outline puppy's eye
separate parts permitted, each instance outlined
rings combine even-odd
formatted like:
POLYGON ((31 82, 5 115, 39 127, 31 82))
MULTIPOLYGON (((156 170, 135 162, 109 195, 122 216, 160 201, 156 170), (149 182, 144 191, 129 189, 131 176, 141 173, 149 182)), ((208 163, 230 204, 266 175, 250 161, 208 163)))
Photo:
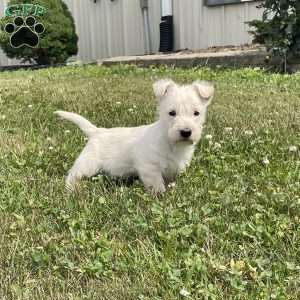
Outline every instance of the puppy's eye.
POLYGON ((176 111, 174 110, 173 110, 169 112, 169 115, 173 117, 177 116, 176 115, 176 111))
POLYGON ((199 116, 201 114, 197 111, 195 111, 194 114, 194 116, 199 116))

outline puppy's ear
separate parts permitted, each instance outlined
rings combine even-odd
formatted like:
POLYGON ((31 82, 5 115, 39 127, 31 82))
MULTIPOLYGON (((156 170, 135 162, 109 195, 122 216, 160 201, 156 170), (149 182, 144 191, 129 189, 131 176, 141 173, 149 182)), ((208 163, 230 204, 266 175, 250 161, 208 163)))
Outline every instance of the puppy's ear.
POLYGON ((162 79, 157 81, 153 84, 153 88, 155 96, 159 99, 160 99, 168 93, 172 88, 176 86, 176 83, 170 79, 162 79))
POLYGON ((214 95, 214 87, 212 83, 207 81, 198 81, 200 80, 193 82, 192 86, 198 95, 201 100, 204 104, 209 105, 214 95))

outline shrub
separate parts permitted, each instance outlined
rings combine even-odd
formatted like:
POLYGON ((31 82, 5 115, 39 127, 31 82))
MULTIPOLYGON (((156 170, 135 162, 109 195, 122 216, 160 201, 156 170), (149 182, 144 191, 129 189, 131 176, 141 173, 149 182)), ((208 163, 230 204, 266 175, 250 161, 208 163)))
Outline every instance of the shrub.
MULTIPOLYGON (((63 63, 71 56, 77 54, 78 50, 77 41, 78 43, 78 37, 75 31, 75 26, 73 18, 66 4, 61 0, 33 0, 29 1, 19 0, 10 0, 7 5, 23 4, 23 3, 40 5, 46 8, 46 14, 39 16, 34 16, 36 20, 44 25, 45 31, 40 36, 40 40, 39 44, 36 48, 32 48, 25 46, 18 48, 13 48, 10 43, 10 35, 3 30, 0 33, 0 46, 9 58, 15 58, 20 59, 24 62, 35 62, 43 65, 63 63)), ((12 22, 15 16, 9 17, 6 16, 0 20, 1 29, 3 29, 6 24, 12 22)))
POLYGON ((255 20, 247 23, 255 29, 249 32, 254 35, 254 42, 266 45, 268 51, 271 51, 274 55, 283 57, 284 61, 291 57, 300 57, 300 1, 296 0, 265 0, 257 7, 264 9, 262 20, 255 20))

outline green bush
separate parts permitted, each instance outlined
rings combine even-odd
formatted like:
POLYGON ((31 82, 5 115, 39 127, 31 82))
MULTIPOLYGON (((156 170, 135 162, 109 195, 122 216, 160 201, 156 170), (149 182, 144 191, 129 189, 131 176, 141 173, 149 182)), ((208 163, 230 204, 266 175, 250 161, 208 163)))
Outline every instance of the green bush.
MULTIPOLYGON (((46 8, 46 14, 39 16, 35 16, 36 20, 44 25, 45 31, 40 36, 40 40, 39 44, 36 48, 32 48, 25 46, 18 48, 13 48, 10 44, 10 34, 9 34, 2 30, 0 33, 0 46, 9 58, 15 58, 20 59, 24 62, 34 62, 43 65, 63 63, 71 56, 77 54, 78 50, 77 41, 78 43, 78 37, 75 31, 75 26, 73 18, 66 4, 61 0, 33 0, 29 1, 19 0, 10 0, 7 5, 23 4, 23 3, 40 5, 46 8)), ((5 24, 13 22, 14 17, 9 17, 5 16, 0 20, 0 24, 2 29, 4 28, 5 24)))
POLYGON ((258 7, 264 9, 262 20, 255 20, 247 23, 255 29, 249 32, 254 35, 254 42, 266 45, 267 49, 273 53, 273 54, 281 56, 285 60, 290 57, 300 57, 300 1, 296 0, 264 0, 258 7))

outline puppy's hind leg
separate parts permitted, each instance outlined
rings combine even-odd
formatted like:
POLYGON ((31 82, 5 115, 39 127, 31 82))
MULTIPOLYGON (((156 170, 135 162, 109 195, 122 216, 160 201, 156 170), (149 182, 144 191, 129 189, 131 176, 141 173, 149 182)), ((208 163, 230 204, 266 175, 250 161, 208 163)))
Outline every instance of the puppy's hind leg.
POLYGON ((66 188, 71 191, 75 190, 77 182, 84 177, 91 177, 97 174, 101 168, 101 160, 97 159, 95 156, 95 152, 94 150, 87 146, 81 153, 68 173, 68 175, 66 179, 66 188))

